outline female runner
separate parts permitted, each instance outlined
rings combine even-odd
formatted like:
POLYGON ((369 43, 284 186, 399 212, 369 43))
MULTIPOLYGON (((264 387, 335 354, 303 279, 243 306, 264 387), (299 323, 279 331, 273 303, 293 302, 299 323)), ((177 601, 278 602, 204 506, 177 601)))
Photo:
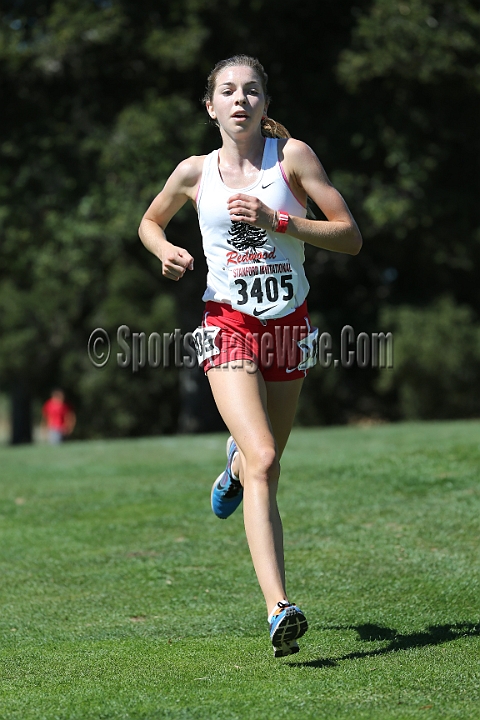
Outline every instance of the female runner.
POLYGON ((208 378, 217 407, 231 434, 227 444, 227 467, 213 485, 211 497, 213 511, 220 518, 227 518, 243 501, 245 531, 255 570, 266 604, 275 658, 298 652, 297 639, 305 633, 308 622, 299 607, 288 600, 285 583, 282 525, 276 500, 281 458, 291 430, 300 390, 308 368, 316 362, 316 330, 311 328, 305 299, 309 288, 303 268, 305 241, 319 248, 356 255, 362 246, 361 234, 342 196, 333 188, 318 158, 305 143, 291 138, 283 126, 268 118, 267 75, 258 60, 241 54, 218 63, 210 74, 204 99, 208 115, 221 131, 222 147, 206 156, 193 156, 180 163, 145 213, 138 232, 145 247, 161 260, 163 276, 177 282, 193 265, 194 259, 186 250, 169 243, 164 232, 170 220, 189 199, 196 206, 208 268, 207 287, 203 299, 206 303, 202 327, 195 332, 196 349, 208 378), (313 199, 328 220, 306 219, 307 195, 313 199))

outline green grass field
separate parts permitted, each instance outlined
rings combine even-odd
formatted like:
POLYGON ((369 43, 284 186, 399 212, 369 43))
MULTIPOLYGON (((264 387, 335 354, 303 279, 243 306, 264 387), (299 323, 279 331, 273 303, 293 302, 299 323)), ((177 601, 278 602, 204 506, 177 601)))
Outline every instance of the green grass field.
POLYGON ((269 642, 265 610, 246 546, 241 510, 225 522, 215 518, 209 509, 210 486, 224 464, 225 435, 178 437, 12 448, 0 447, 0 638, 0 718, 24 720, 109 719, 261 720, 300 719, 480 718, 480 422, 453 422, 322 429, 295 429, 283 460, 279 502, 284 524, 289 595, 306 613, 311 626, 297 655, 275 661, 269 642))

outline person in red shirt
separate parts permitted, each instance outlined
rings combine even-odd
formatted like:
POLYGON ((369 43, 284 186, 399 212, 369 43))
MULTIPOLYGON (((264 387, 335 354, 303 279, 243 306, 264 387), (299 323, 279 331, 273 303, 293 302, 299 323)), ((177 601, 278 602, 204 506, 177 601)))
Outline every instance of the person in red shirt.
POLYGON ((65 436, 70 435, 75 426, 76 417, 72 407, 66 402, 64 392, 60 389, 55 389, 52 393, 50 399, 45 402, 42 409, 43 420, 48 432, 48 439, 51 444, 58 444, 62 442, 65 436))

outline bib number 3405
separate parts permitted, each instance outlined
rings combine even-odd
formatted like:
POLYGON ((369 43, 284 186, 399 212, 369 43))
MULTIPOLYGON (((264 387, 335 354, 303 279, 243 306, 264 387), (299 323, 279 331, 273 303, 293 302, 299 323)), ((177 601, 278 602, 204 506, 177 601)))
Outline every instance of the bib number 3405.
POLYGON ((238 306, 247 305, 251 300, 255 300, 258 304, 262 304, 265 300, 269 302, 288 301, 292 299, 294 295, 293 278, 292 274, 288 274, 279 276, 271 275, 265 278, 257 277, 249 285, 245 279, 238 279, 234 281, 235 285, 238 289, 238 297, 236 303, 238 306))
POLYGON ((298 275, 288 262, 284 262, 284 267, 279 268, 280 263, 268 265, 251 265, 229 269, 229 288, 232 307, 243 313, 264 319, 271 319, 281 317, 289 311, 294 309, 297 295, 298 275))

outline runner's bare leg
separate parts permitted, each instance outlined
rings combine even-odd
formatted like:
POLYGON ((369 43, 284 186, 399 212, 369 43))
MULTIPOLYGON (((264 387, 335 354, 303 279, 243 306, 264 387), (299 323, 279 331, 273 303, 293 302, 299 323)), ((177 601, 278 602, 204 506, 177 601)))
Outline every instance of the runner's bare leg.
POLYGON ((240 451, 239 471, 244 490, 244 519, 246 534, 256 574, 266 602, 268 613, 278 601, 286 599, 282 526, 277 505, 276 496, 280 471, 279 459, 287 441, 292 425, 299 393, 303 379, 266 384, 260 372, 252 372, 253 367, 250 363, 237 361, 209 370, 207 374, 217 406, 240 451), (272 413, 273 423, 268 417, 272 413))

